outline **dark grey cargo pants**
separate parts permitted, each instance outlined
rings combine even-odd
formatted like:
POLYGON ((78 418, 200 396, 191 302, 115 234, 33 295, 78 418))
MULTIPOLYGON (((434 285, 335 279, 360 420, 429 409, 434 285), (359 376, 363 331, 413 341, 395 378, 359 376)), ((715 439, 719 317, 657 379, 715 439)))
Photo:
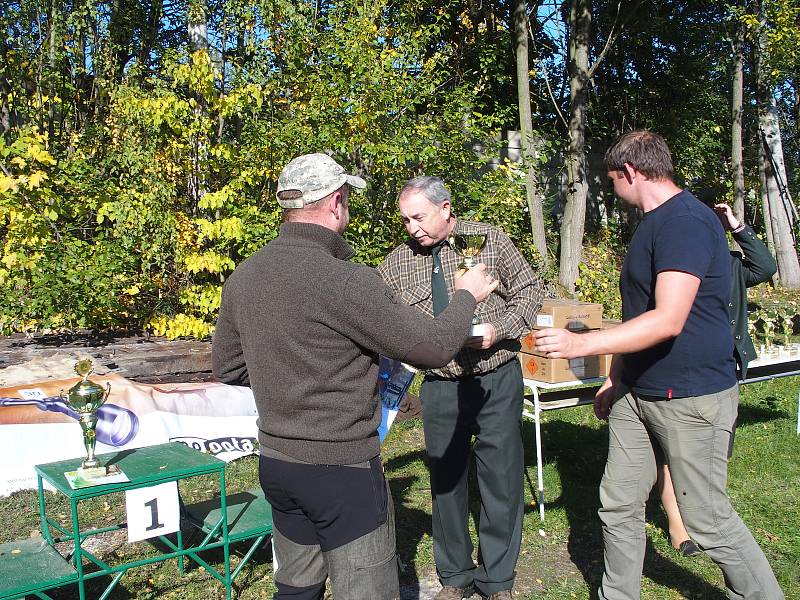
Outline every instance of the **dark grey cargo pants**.
POLYGON ((318 465, 280 460, 262 455, 260 459, 260 476, 262 487, 273 509, 273 539, 277 568, 273 578, 278 590, 274 600, 323 600, 326 579, 330 579, 333 596, 336 600, 396 600, 399 596, 393 505, 379 457, 354 465, 318 465))

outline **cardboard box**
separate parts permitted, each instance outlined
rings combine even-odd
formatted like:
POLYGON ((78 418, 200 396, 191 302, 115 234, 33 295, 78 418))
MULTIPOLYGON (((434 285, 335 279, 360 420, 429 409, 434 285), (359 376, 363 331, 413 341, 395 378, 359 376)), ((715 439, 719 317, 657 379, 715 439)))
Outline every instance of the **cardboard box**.
POLYGON ((529 332, 519 340, 521 345, 521 352, 525 353, 532 354, 536 353, 535 346, 535 341, 533 332, 529 332))
MULTIPOLYGON (((613 356, 610 354, 600 355, 600 375, 605 377, 609 375, 611 363, 613 356)), ((609 329, 617 326, 621 324, 621 320, 611 319, 603 319, 601 325, 601 329, 609 329)))
POLYGON ((600 329, 602 320, 602 305, 571 300, 557 299, 545 299, 536 317, 536 329, 553 327, 573 330, 600 329))
MULTIPOLYGON (((530 334, 520 339, 522 346, 522 352, 519 354, 528 354, 542 358, 546 358, 544 354, 535 350, 534 341, 532 334, 530 334)), ((599 376, 605 377, 609 375, 611 362, 613 355, 609 354, 604 354, 597 357, 599 360, 599 376)))
POLYGON ((610 368, 613 356, 614 355, 609 354, 605 354, 598 357, 600 362, 599 367, 599 375, 603 377, 607 377, 610 372, 610 368))
POLYGON ((524 377, 538 381, 550 383, 556 383, 598 377, 600 373, 600 357, 594 356, 571 359, 552 359, 525 353, 519 353, 518 357, 521 364, 524 377))
MULTIPOLYGON (((530 332, 526 335, 519 339, 521 346, 521 352, 529 354, 533 354, 539 356, 546 356, 541 352, 535 349, 535 330, 530 332)), ((586 329, 582 330, 575 330, 573 333, 581 334, 597 330, 595 329, 586 329)))

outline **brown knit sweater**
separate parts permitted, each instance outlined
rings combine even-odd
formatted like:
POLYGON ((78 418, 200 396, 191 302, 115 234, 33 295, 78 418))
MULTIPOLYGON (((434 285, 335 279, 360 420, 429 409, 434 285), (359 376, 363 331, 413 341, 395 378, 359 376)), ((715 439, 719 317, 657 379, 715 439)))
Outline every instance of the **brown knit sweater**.
POLYGON ((379 353, 424 368, 443 366, 459 351, 467 337, 476 299, 467 291, 459 291, 453 296, 447 309, 434 320, 399 301, 373 268, 348 262, 353 251, 339 234, 322 226, 305 223, 284 223, 278 237, 241 264, 225 283, 213 344, 213 371, 221 382, 252 387, 259 415, 259 443, 296 459, 319 464, 350 464, 368 460, 380 453, 376 430, 382 417, 376 389, 379 353))

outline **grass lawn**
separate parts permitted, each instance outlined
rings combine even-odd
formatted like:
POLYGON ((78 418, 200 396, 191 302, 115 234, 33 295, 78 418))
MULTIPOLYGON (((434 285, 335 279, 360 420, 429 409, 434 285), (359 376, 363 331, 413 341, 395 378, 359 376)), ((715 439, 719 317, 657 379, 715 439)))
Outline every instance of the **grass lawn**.
MULTIPOLYGON (((542 430, 545 460, 546 520, 541 525, 535 499, 536 475, 533 424, 525 421, 523 428, 526 452, 526 512, 516 588, 519 598, 589 598, 602 573, 602 544, 598 517, 598 486, 602 473, 607 442, 606 426, 595 419, 589 406, 544 413, 542 430)), ((788 598, 800 598, 800 439, 795 434, 800 377, 748 385, 743 390, 735 452, 730 464, 729 491, 733 503, 765 551, 788 598)), ((400 582, 408 585, 433 576, 429 481, 424 461, 424 443, 420 421, 406 421, 393 427, 383 451, 396 508, 398 549, 404 568, 400 582)), ((705 556, 682 558, 671 548, 665 531, 666 520, 656 501, 649 505, 648 550, 645 562, 642 597, 649 599, 696 598, 724 600, 721 571, 705 556)), ((202 569, 194 568, 181 577, 175 560, 130 570, 122 579, 110 599, 167 598, 193 599, 224 598, 224 588, 202 569)), ((21 492, 0 500, 0 543, 37 534, 39 522, 35 492, 21 492)), ((238 576, 238 598, 255 599, 272 597, 271 565, 266 549, 238 576)), ((118 494, 86 503, 81 521, 101 526, 124 521, 124 498, 118 494)), ((153 555, 153 548, 147 541, 127 545, 124 533, 104 536, 99 552, 107 563, 153 555)), ((255 457, 249 457, 229 465, 227 479, 229 494, 258 486, 255 457)), ((204 500, 219 491, 212 478, 195 478, 180 484, 185 502, 204 500)), ((47 497, 54 514, 68 520, 69 507, 62 497, 51 493, 47 497)), ((75 586, 51 593, 57 599, 76 598, 75 586)), ((102 590, 96 581, 89 584, 89 597, 97 597, 102 590)), ((478 511, 479 499, 475 493, 471 504, 473 515, 478 511)), ((218 564, 222 557, 209 552, 207 559, 218 564)))

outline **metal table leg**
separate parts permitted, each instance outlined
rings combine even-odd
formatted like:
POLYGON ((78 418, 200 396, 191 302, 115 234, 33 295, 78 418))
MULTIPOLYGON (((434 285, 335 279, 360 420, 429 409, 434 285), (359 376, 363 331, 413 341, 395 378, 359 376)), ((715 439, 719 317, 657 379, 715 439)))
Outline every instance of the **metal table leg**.
POLYGON ((543 478, 542 450, 541 439, 541 428, 540 424, 541 416, 541 409, 538 389, 537 385, 532 387, 534 402, 534 413, 535 433, 537 468, 537 479, 538 489, 537 493, 540 518, 542 523, 544 520, 544 501, 543 478))

